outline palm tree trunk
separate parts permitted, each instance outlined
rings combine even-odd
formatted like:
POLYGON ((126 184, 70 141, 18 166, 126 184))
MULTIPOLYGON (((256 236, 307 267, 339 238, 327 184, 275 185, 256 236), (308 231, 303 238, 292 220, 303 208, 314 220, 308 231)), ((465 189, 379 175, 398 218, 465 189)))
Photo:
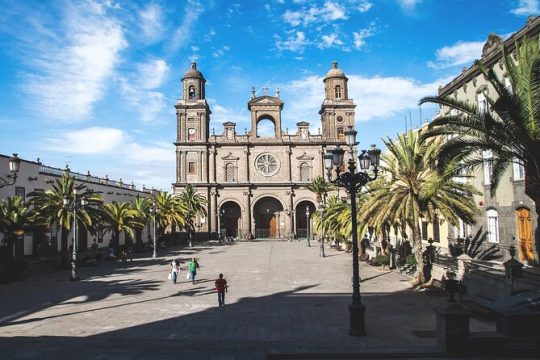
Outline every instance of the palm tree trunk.
POLYGON ((138 228, 135 230, 136 242, 135 250, 138 252, 142 249, 142 229, 138 228))
POLYGON ((417 221, 415 223, 412 236, 413 240, 413 254, 415 255, 416 263, 416 271, 414 280, 413 285, 420 285, 424 283, 425 279, 423 271, 424 265, 423 254, 422 241, 420 233, 420 227, 417 221))

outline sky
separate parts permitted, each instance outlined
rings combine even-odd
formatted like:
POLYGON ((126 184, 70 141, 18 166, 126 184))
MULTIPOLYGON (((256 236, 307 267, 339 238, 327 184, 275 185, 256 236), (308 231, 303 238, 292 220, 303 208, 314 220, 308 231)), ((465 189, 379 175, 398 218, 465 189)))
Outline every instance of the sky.
POLYGON ((491 32, 506 37, 523 27, 528 16, 540 14, 540 0, 265 0, 178 0, 174 1, 68 0, 0 0, 0 154, 18 153, 21 158, 32 160, 39 158, 46 165, 63 168, 67 163, 72 170, 118 180, 168 190, 175 178, 175 155, 176 119, 174 105, 181 93, 181 79, 193 60, 207 80, 206 96, 212 111, 210 128, 220 135, 223 122, 234 121, 240 134, 251 125, 247 106, 253 86, 260 96, 265 86, 273 96, 277 87, 285 104, 282 113, 282 127, 293 132, 298 121, 310 121, 312 133, 317 133, 320 123, 318 111, 323 100, 323 78, 334 60, 349 78, 349 94, 356 103, 356 127, 361 149, 372 143, 382 145, 382 139, 404 131, 406 124, 417 126, 435 115, 437 108, 429 105, 418 108, 418 100, 424 96, 436 94, 438 86, 445 84, 480 57, 482 47, 491 32))

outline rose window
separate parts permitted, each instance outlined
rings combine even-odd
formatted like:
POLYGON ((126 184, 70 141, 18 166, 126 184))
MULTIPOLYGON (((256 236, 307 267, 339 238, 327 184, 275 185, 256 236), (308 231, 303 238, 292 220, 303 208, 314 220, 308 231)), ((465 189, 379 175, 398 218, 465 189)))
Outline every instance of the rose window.
POLYGON ((261 154, 256 160, 256 167, 260 174, 264 176, 270 176, 274 175, 277 171, 279 166, 279 162, 273 155, 269 154, 261 154))

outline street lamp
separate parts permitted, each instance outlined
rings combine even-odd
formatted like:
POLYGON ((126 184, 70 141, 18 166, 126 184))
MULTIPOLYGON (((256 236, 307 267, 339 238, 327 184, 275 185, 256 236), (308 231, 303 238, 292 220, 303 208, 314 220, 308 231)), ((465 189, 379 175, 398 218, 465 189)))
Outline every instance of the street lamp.
POLYGON ((358 252, 357 220, 356 195, 367 183, 376 179, 377 177, 381 151, 372 145, 370 151, 363 150, 359 156, 360 172, 356 172, 356 166, 353 154, 353 150, 356 143, 356 132, 350 125, 348 130, 344 132, 349 150, 351 156, 348 161, 348 172, 341 173, 341 168, 344 158, 344 151, 339 145, 332 151, 327 151, 324 160, 328 178, 334 184, 347 190, 350 195, 351 205, 352 238, 353 250, 353 288, 352 303, 349 307, 350 317, 350 335, 359 336, 365 335, 365 306, 361 303, 358 252), (332 178, 332 170, 335 170, 335 178, 332 178), (329 161, 331 155, 333 161, 329 161), (369 174, 371 169, 372 175, 369 174))
POLYGON ((156 219, 157 207, 155 202, 153 202, 149 209, 152 216, 154 226, 153 227, 153 254, 152 256, 154 259, 157 258, 157 247, 156 228, 156 219))
POLYGON ((9 169, 11 173, 11 174, 7 176, 7 178, 0 177, 0 188, 4 187, 5 186, 12 185, 16 182, 18 171, 19 173, 21 159, 18 157, 16 153, 14 153, 12 157, 9 158, 9 169))
POLYGON ((71 266, 72 270, 70 279, 73 281, 79 280, 77 269, 77 256, 78 240, 77 217, 77 210, 85 207, 88 203, 87 199, 83 196, 79 197, 78 194, 78 190, 75 186, 73 189, 73 202, 71 203, 70 198, 66 195, 63 199, 63 204, 65 208, 69 211, 73 211, 73 230, 72 253, 72 259, 71 266))
POLYGON ((308 204, 306 207, 306 218, 307 224, 306 235, 308 247, 310 247, 310 212, 308 204))

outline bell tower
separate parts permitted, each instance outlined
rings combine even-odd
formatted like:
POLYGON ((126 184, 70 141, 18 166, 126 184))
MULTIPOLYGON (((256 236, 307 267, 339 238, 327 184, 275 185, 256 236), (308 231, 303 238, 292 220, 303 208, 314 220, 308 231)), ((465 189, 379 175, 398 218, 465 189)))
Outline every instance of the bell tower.
POLYGON ((348 97, 348 79, 342 70, 338 68, 337 62, 333 62, 332 67, 323 80, 325 87, 325 98, 319 111, 321 116, 322 134, 324 139, 331 141, 345 141, 344 133, 348 126, 355 127, 355 121, 354 117, 356 104, 348 97))
POLYGON ((177 135, 175 144, 176 148, 177 173, 176 180, 177 183, 204 183, 208 182, 208 173, 206 167, 208 156, 207 146, 209 135, 209 124, 211 111, 205 98, 205 85, 206 81, 202 73, 198 70, 195 61, 182 78, 182 95, 175 105, 177 118, 177 135))

